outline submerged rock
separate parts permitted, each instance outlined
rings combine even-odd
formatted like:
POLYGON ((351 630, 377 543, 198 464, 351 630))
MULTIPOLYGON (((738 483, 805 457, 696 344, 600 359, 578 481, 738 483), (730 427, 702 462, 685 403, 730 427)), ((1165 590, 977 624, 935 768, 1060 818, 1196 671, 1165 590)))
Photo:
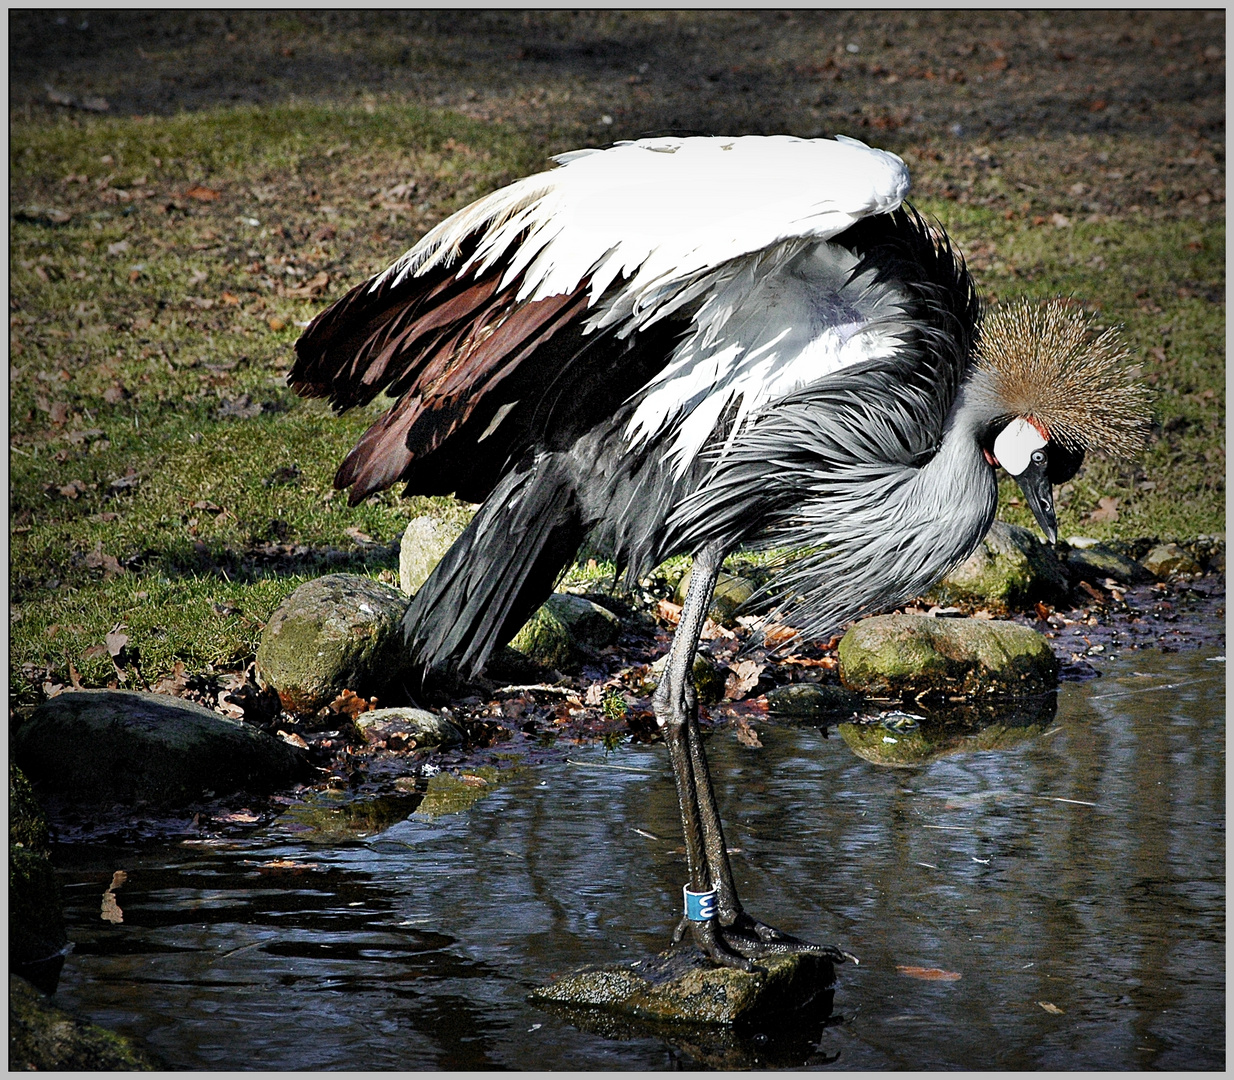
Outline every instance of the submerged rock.
POLYGON ((861 695, 839 686, 807 682, 780 685, 766 694, 768 713, 776 716, 805 718, 809 719, 850 716, 861 706, 863 699, 861 695))
POLYGON ((845 686, 872 696, 895 698, 911 697, 925 693, 953 696, 1036 693, 1055 688, 1059 666, 1048 641, 1033 629, 1011 622, 973 619, 940 619, 917 615, 888 615, 865 619, 850 628, 839 644, 840 675, 845 686))
POLYGON ((834 984, 834 967, 828 959, 808 956, 777 956, 758 961, 767 971, 765 975, 716 966, 694 946, 676 948, 633 963, 592 967, 564 976, 531 992, 531 1001, 597 1009, 647 1020, 730 1026, 764 1014, 797 1009, 834 984))
POLYGON ((458 775, 446 772, 440 772, 430 778, 423 798, 412 816, 431 819, 467 810, 477 801, 496 790, 502 781, 517 773, 517 768, 499 770, 488 765, 464 770, 458 775))
POLYGON ((365 697, 402 697, 404 683, 412 679, 401 624, 409 599, 397 589, 355 574, 330 574, 301 585, 272 614, 263 633, 256 655, 257 679, 276 690, 284 708, 293 713, 311 713, 331 703, 345 688, 365 697))
POLYGON ((411 707, 395 707, 368 711, 357 716, 353 722, 366 742, 385 741, 388 745, 393 739, 418 746, 432 745, 446 747, 460 745, 463 741, 463 734, 446 716, 411 707))
POLYGON ((963 602, 983 606, 998 612, 1030 610, 1038 601, 1056 605, 1066 600, 1070 586, 1066 572, 1051 549, 1040 541, 1030 530, 996 520, 974 554, 949 573, 928 595, 941 603, 963 602))
POLYGON ((400 589, 406 594, 413 595, 419 589, 440 560, 463 531, 463 525, 427 515, 410 519, 400 541, 399 570, 400 589))
POLYGON ((1177 574, 1200 574, 1204 569, 1192 554, 1176 543, 1164 543, 1154 547, 1140 560, 1143 566, 1155 577, 1164 579, 1177 574))
POLYGON ((125 1037, 72 1015, 58 1007, 25 980, 12 974, 10 984, 9 1071, 150 1071, 160 1067, 125 1037))
POLYGON ((140 799, 170 805, 185 805, 209 791, 219 794, 236 790, 266 790, 302 779, 309 769, 302 752, 244 722, 223 717, 199 705, 173 697, 122 690, 87 690, 63 693, 41 704, 14 730, 12 745, 13 757, 37 785, 75 800, 91 802, 140 799))
POLYGON ((544 667, 564 672, 577 671, 583 661, 592 653, 615 643, 621 632, 621 621, 617 616, 592 600, 570 594, 554 593, 523 626, 509 645, 544 667))

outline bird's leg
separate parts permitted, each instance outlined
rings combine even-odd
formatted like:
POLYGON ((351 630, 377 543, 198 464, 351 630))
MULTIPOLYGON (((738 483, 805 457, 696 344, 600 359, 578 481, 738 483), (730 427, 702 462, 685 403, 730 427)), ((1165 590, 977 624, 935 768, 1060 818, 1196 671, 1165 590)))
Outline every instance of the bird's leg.
POLYGON ((697 647, 724 554, 716 545, 709 545, 696 554, 687 594, 662 677, 653 700, 655 714, 668 746, 680 803, 692 893, 714 892, 714 916, 708 919, 682 918, 673 936, 677 943, 689 929, 697 945, 716 963, 748 970, 757 970, 752 958, 789 953, 820 955, 838 963, 855 957, 834 947, 815 945, 779 931, 745 914, 737 895, 698 724, 692 669, 697 647))

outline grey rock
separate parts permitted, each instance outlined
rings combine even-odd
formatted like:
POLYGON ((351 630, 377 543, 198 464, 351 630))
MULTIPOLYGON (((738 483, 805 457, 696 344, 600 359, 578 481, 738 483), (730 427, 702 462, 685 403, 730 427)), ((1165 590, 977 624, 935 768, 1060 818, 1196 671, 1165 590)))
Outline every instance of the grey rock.
POLYGON ((835 981, 832 962, 812 956, 774 956, 758 961, 766 970, 765 975, 714 966, 696 947, 676 948, 633 963, 592 967, 564 976, 531 992, 532 1001, 593 1009, 649 1020, 727 1026, 758 1016, 790 1010, 835 981))
POLYGON ((812 719, 817 718, 850 716, 862 705, 863 699, 861 695, 839 686, 805 682, 779 686, 767 693, 766 698, 768 710, 772 715, 812 719))
POLYGON ((1029 610, 1039 601, 1052 604, 1065 602, 1070 586, 1067 574, 1052 550, 1027 529, 996 520, 972 556, 949 573, 929 594, 931 599, 943 604, 960 601, 970 604, 979 604, 997 612, 1029 610))
POLYGON ((1165 543, 1156 546, 1140 560, 1145 569, 1157 578, 1166 578, 1179 574, 1199 574, 1203 572, 1203 568, 1192 554, 1176 543, 1165 543))
MULTIPOLYGON (((733 625, 739 611, 750 599, 756 590, 755 584, 749 579, 722 571, 718 576, 708 615, 715 621, 723 625, 733 625)), ((676 603, 683 604, 688 590, 692 571, 687 570, 680 579, 676 587, 674 598, 676 603)))
POLYGON ((401 591, 359 575, 332 573, 299 586, 273 613, 263 633, 255 658, 258 681, 275 689, 284 708, 293 713, 312 713, 328 704, 346 688, 364 697, 383 697, 399 693, 404 683, 412 677, 400 622, 410 601, 401 591))
POLYGON ((309 769, 301 751, 243 722, 223 717, 197 704, 168 696, 121 690, 88 690, 63 693, 39 705, 13 732, 12 755, 30 778, 43 788, 83 802, 140 799, 167 805, 184 805, 209 791, 266 790, 302 779, 309 769))
POLYGON ((123 1036, 77 1017, 60 1008, 22 978, 10 975, 9 1070, 14 1071, 149 1071, 159 1068, 159 1064, 123 1036))
POLYGON ((446 747, 460 745, 463 741, 462 733, 446 716, 411 707, 395 707, 368 711, 356 717, 355 725, 366 742, 387 741, 398 739, 405 743, 412 741, 418 746, 432 745, 446 747))
POLYGON ((411 519, 406 526, 400 543, 399 566, 399 578, 401 591, 413 596, 464 529, 462 524, 426 515, 411 519))
POLYGON ((1072 582, 1087 581, 1091 584, 1101 584, 1107 577, 1127 585, 1143 584, 1153 581, 1153 574, 1133 559, 1098 542, 1079 548, 1074 547, 1067 553, 1065 565, 1072 582))
POLYGON ((924 693, 951 696, 1036 693, 1055 688, 1059 666, 1048 641, 1033 629, 1012 622, 972 619, 939 619, 917 615, 887 615, 862 620, 847 631, 838 647, 841 677, 845 686, 877 697, 900 698, 924 693))
MULTIPOLYGON (((695 656, 691 674, 699 702, 703 704, 715 704, 724 699, 727 674, 707 653, 699 652, 695 656)), ((668 661, 668 655, 666 654, 650 665, 643 681, 643 691, 651 695, 657 688, 668 661)))
POLYGON ((512 647, 544 667, 565 672, 576 671, 589 654, 615 643, 621 632, 621 621, 616 615, 593 601, 572 594, 554 593, 520 630, 510 643, 512 647))

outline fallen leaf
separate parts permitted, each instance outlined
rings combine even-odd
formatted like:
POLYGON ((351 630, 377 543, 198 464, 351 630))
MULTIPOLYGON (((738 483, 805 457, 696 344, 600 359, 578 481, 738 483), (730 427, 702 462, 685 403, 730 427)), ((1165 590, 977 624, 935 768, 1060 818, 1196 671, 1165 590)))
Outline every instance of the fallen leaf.
POLYGON ((104 401, 110 404, 120 404, 128 395, 128 391, 122 386, 117 384, 109 387, 104 391, 103 395, 104 401))
POLYGON ((757 683, 767 664, 752 660, 741 660, 731 667, 725 686, 725 697, 732 701, 741 701, 757 683))
POLYGON ((221 302, 227 305, 237 305, 241 302, 239 297, 229 292, 224 291, 221 296, 221 302))
POLYGON ((962 974, 937 968, 928 968, 906 965, 897 965, 897 971, 909 977, 926 981, 955 981, 961 978, 962 974))
POLYGON ((1103 496, 1098 500, 1098 507, 1087 515, 1087 520, 1095 522, 1115 522, 1119 520, 1118 506, 1120 501, 1119 497, 1103 496))
POLYGON ((365 712, 375 710, 377 698, 366 699, 349 689, 345 689, 326 707, 327 711, 346 716, 352 719, 365 712))
POLYGON ((602 683, 598 682, 589 685, 583 699, 585 705, 592 707, 601 706, 603 699, 604 687, 602 683))
POLYGON ((362 544, 373 543, 372 537, 360 530, 358 526, 351 526, 344 530, 345 534, 362 544))
POLYGON ((260 815, 246 809, 242 809, 234 812, 214 817, 215 821, 219 822, 241 824, 250 824, 260 822, 260 815))
POLYGON ((187 670, 182 661, 177 660, 174 664, 172 674, 159 679, 152 688, 153 693, 165 694, 173 696, 183 696, 187 687, 187 670))
POLYGON ((301 749, 308 750, 308 743, 300 736, 294 733, 289 733, 280 729, 277 733, 280 738, 285 742, 301 749))
POLYGON ((66 423, 69 418, 70 410, 68 403, 59 401, 52 404, 49 410, 49 418, 52 424, 60 426, 66 423))
POLYGON ((1065 1011, 1052 1003, 1043 1001, 1035 1002, 1048 1013, 1052 1015, 1063 1015, 1065 1011))
POLYGON ((286 327, 286 321, 278 317, 272 317, 267 320, 267 324, 272 331, 280 331, 286 327))
POLYGON ((773 648, 793 639, 799 635, 800 631, 787 625, 775 623, 762 628, 763 639, 767 646, 773 648))
POLYGON ((104 579, 106 580, 114 575, 126 572, 116 558, 102 550, 102 541, 98 541, 94 549, 85 556, 84 562, 87 567, 93 569, 103 568, 104 572, 104 579))
POLYGON ((117 255, 125 253, 131 249, 131 243, 127 240, 122 240, 109 244, 106 251, 110 255, 117 255))
POLYGON ((108 653, 114 658, 120 656, 130 639, 127 635, 118 630, 114 630, 105 636, 105 642, 108 653))
POLYGON ((657 606, 657 613, 658 617, 665 621, 675 625, 679 622, 682 610, 681 606, 667 600, 659 600, 657 606))
POLYGON ((283 296, 306 299, 314 298, 324 291, 330 282, 327 272, 321 271, 299 288, 283 290, 283 296))
POLYGON ((220 192, 202 185, 195 185, 184 192, 185 197, 192 198, 203 202, 210 201, 214 201, 220 198, 220 192))
POLYGON ((754 749, 762 748, 762 744, 756 732, 745 717, 737 716, 734 722, 736 739, 744 746, 754 749))
MULTIPOLYGON (((81 480, 74 480, 56 489, 61 496, 75 500, 87 490, 86 486, 81 480)), ((90 565, 89 560, 87 556, 87 565, 90 565)))
POLYGON ((114 873, 111 883, 102 898, 101 911, 101 918, 105 921, 118 925, 124 921, 123 913, 116 900, 115 891, 123 885, 127 879, 127 873, 121 869, 114 873))

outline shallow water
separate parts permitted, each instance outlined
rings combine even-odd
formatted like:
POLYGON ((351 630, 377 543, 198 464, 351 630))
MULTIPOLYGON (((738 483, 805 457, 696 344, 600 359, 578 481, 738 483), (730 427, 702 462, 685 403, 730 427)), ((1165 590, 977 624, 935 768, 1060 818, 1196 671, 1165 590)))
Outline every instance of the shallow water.
POLYGON ((748 910, 790 932, 841 945, 862 959, 839 969, 832 1014, 782 1030, 656 1032, 620 1024, 567 1020, 526 1003, 528 990, 582 964, 631 960, 663 948, 680 904, 683 873, 675 795, 663 746, 573 747, 569 761, 525 768, 464 812, 429 820, 415 815, 361 841, 318 843, 288 820, 235 845, 59 846, 74 951, 66 962, 57 996, 62 1005, 145 1042, 172 1069, 644 1069, 759 1066, 843 1068, 1222 1069, 1225 1061, 1224 665, 1210 649, 1165 655, 1147 649, 1105 663, 1103 678, 1060 688, 1056 711, 982 749, 979 738, 953 740, 946 754, 914 768, 889 768, 858 758, 836 731, 759 723, 763 750, 746 749, 723 727, 707 741, 739 886, 748 910), (103 894, 119 868, 128 874, 114 894, 123 922, 103 919, 103 894), (939 969, 959 978, 914 978, 897 968, 939 969))

